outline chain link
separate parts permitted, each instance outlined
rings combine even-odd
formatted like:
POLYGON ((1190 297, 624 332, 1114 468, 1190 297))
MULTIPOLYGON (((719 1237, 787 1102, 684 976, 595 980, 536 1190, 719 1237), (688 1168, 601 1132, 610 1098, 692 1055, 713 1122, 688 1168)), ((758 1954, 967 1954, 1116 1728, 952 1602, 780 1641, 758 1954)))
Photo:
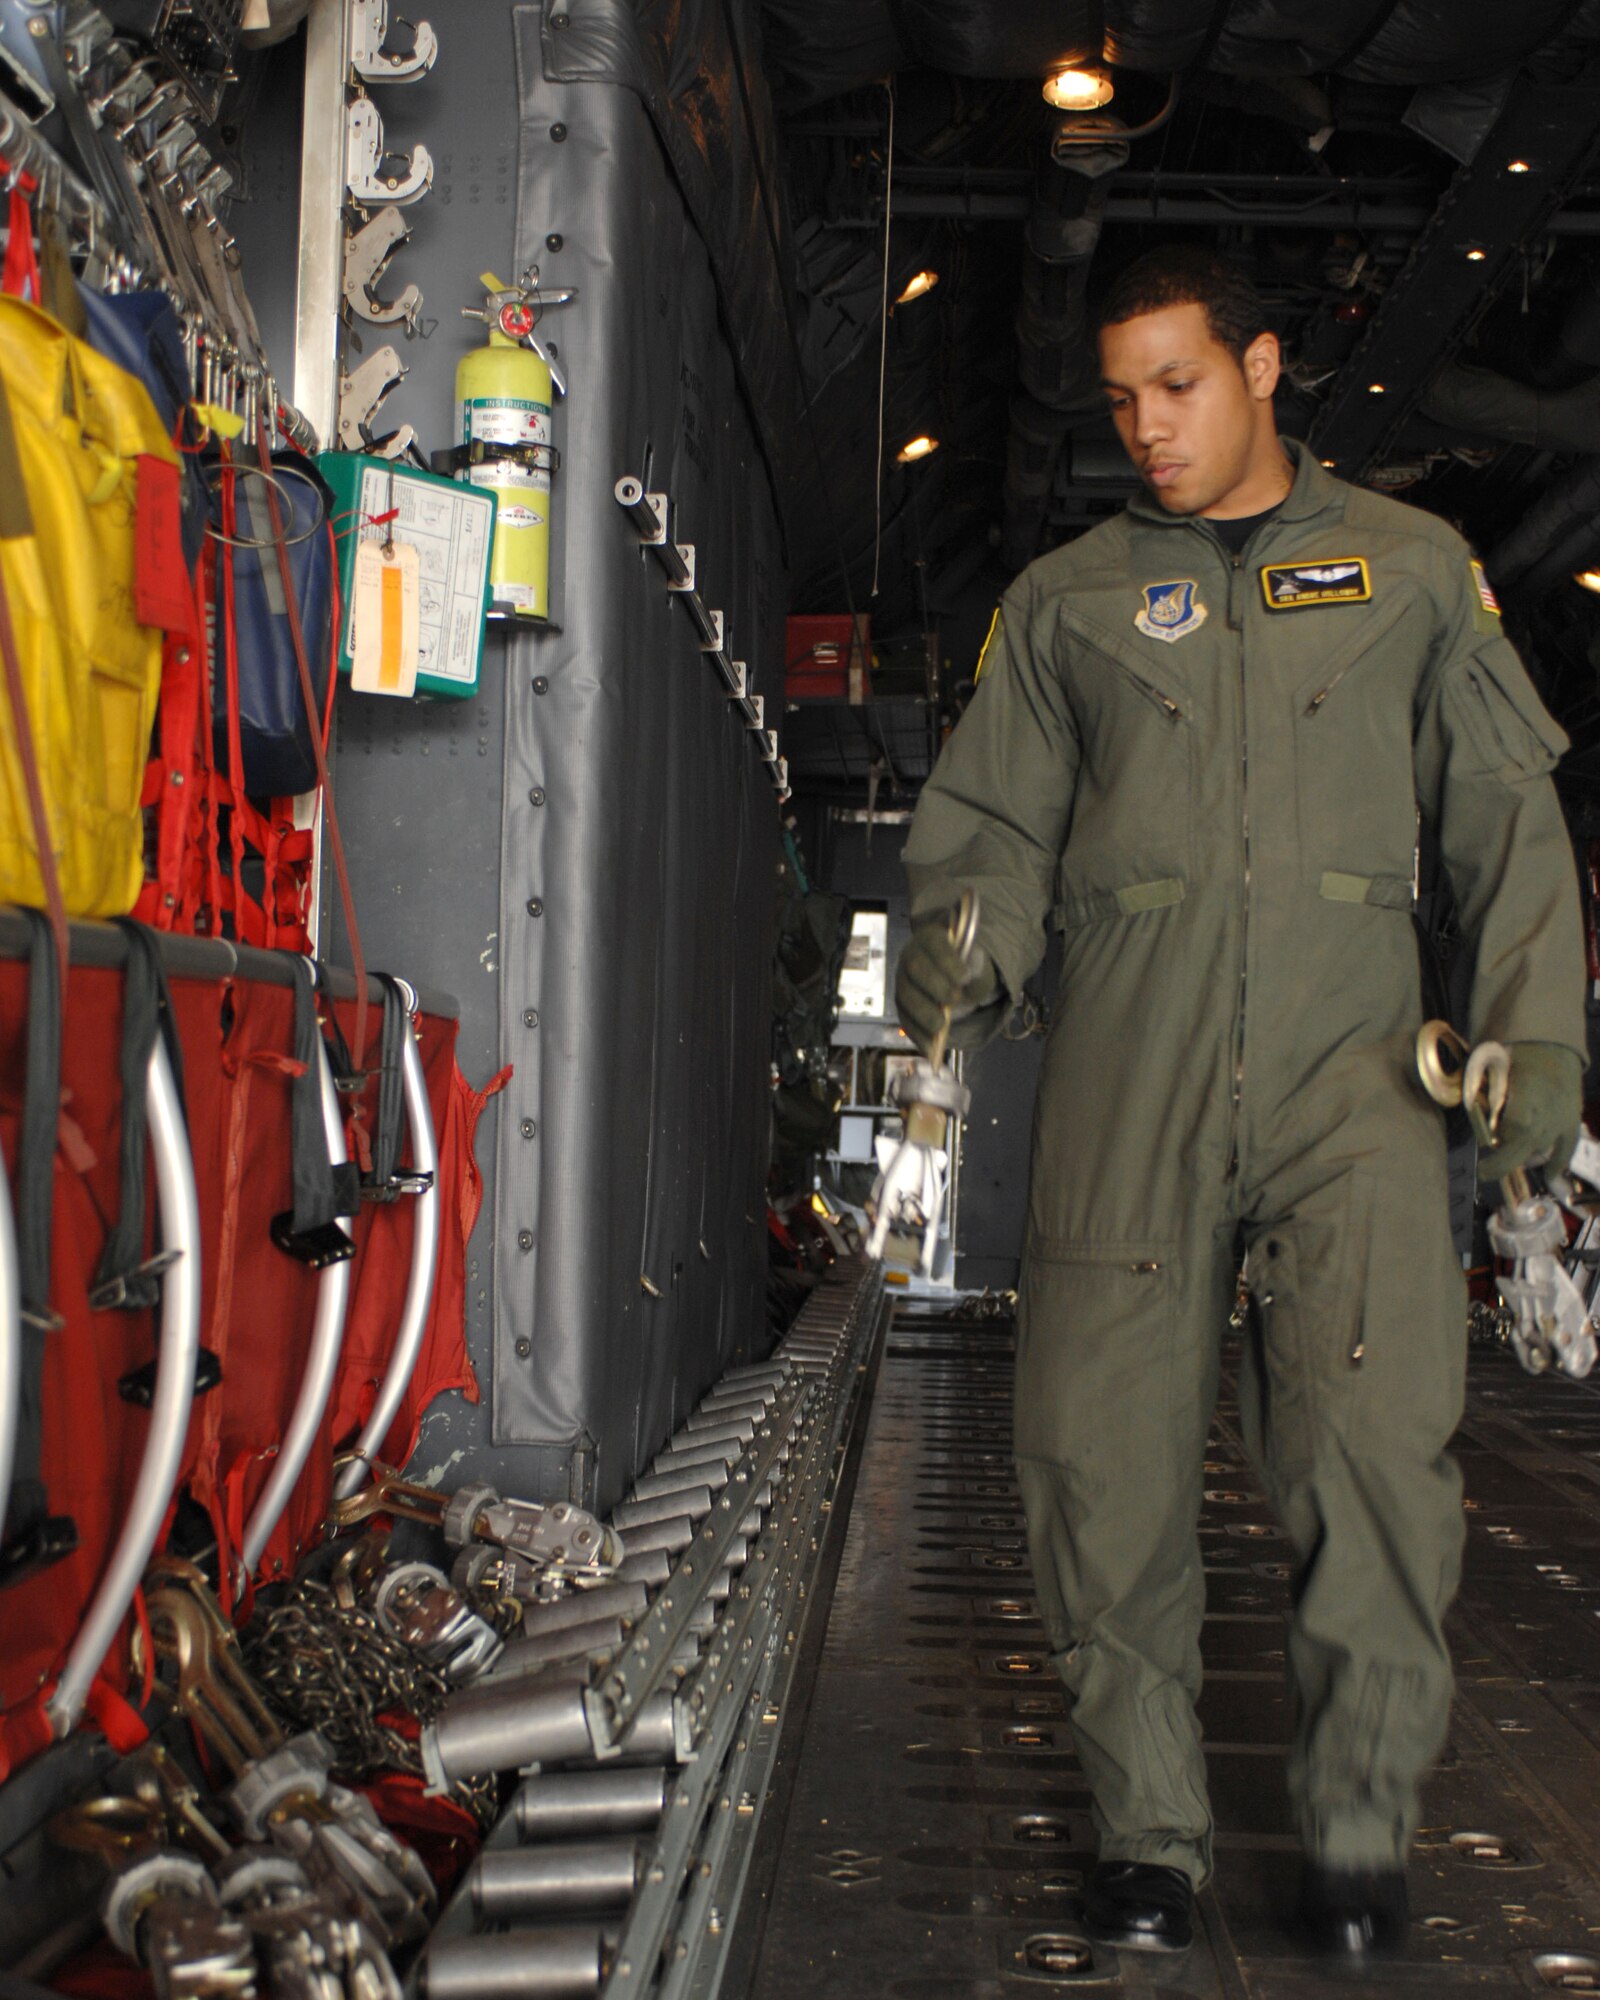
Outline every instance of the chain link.
POLYGON ((1502 1304, 1491 1304, 1481 1301, 1474 1301, 1470 1304, 1468 1316, 1468 1336, 1470 1343, 1508 1349, 1512 1344, 1512 1337, 1517 1324, 1516 1315, 1502 1304))
MULTIPOLYGON (((245 1661, 269 1708, 291 1732, 314 1728, 328 1745, 339 1774, 360 1781, 390 1770, 422 1776, 420 1747, 385 1717, 403 1713, 424 1724, 437 1716, 450 1690, 446 1678, 409 1647, 386 1633, 363 1602, 343 1603, 329 1584, 310 1576, 299 1578, 283 1601, 257 1612, 242 1640, 245 1661)), ((492 1777, 456 1785, 451 1795, 487 1828, 497 1810, 497 1787, 492 1777)))

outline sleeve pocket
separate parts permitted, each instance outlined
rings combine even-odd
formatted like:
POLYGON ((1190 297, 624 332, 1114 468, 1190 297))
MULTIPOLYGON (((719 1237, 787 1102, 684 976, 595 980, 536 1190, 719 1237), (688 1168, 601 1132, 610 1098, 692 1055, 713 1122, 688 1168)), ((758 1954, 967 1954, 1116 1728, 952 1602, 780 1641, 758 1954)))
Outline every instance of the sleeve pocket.
POLYGON ((1546 711, 1519 660, 1508 644, 1501 643, 1467 658, 1449 679, 1446 699, 1478 758, 1481 772, 1511 783, 1547 774, 1569 747, 1568 738, 1546 711))

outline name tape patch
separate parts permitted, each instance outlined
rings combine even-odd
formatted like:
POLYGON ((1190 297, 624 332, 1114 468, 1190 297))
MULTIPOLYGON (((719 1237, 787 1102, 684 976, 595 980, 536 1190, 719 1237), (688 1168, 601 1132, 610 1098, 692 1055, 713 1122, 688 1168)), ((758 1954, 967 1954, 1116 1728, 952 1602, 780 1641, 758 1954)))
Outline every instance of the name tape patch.
POLYGON ((1370 575, 1365 558, 1351 557, 1306 564, 1265 565, 1259 572, 1266 607, 1274 612, 1317 606, 1367 602, 1373 597, 1370 575))

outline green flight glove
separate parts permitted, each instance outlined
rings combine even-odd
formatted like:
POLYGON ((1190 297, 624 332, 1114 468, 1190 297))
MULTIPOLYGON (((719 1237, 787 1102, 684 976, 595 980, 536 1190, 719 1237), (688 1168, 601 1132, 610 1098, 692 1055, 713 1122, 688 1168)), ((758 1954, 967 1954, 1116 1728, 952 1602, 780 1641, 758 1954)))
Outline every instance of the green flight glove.
POLYGON ((940 916, 918 925, 899 956, 895 986, 895 1001, 899 1021, 923 1053, 927 1053, 943 1024, 944 1009, 950 1008, 952 1020, 962 1018, 996 998, 1000 987, 992 964, 982 947, 974 945, 970 962, 964 961, 951 940, 947 921, 940 916))
POLYGON ((1564 1045, 1539 1042, 1519 1042, 1508 1045, 1511 1062, 1507 1099, 1499 1119, 1498 1144, 1491 1148, 1480 1146, 1478 1174, 1482 1180, 1498 1180, 1538 1156, 1547 1156, 1554 1170, 1565 1173, 1582 1121, 1582 1083, 1585 1065, 1578 1052, 1564 1045))

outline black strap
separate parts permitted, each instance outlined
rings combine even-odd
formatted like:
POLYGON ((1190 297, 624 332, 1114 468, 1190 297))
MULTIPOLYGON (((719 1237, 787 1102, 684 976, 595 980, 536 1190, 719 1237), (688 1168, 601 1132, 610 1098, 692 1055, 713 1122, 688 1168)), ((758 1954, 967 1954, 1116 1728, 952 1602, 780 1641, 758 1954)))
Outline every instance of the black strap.
MULTIPOLYGON (((359 1207, 359 1170, 352 1161, 335 1166, 330 1160, 322 1110, 315 983, 312 967, 303 958, 295 963, 295 1057, 304 1067, 291 1089, 291 1130, 293 1197, 292 1228, 295 1236, 306 1238, 334 1223, 336 1217, 356 1215, 359 1207)), ((349 1067, 349 1055, 335 1021, 335 1070, 349 1067)))
POLYGON ((36 909, 23 909, 29 932, 28 1020, 24 1093, 18 1138, 13 1197, 21 1310, 21 1373, 12 1485, 5 1502, 5 1541, 0 1550, 0 1585, 12 1582, 67 1553, 76 1545, 76 1525, 67 1517, 52 1517, 42 1476, 43 1378, 48 1336, 62 1324, 50 1307, 55 1164, 59 1115, 62 1036, 60 965, 49 919, 36 909))
POLYGON ((93 1309, 145 1310, 159 1302, 161 1273, 169 1259, 159 1254, 143 1260, 148 1196, 148 1065, 159 1033, 164 1043, 181 1107, 183 1095, 182 1059, 172 1014, 171 1000, 155 932, 130 918, 115 920, 127 940, 128 958, 124 983, 122 1032, 119 1063, 122 1101, 119 1153, 119 1213, 103 1248, 90 1293, 93 1309))
POLYGON ((59 1110, 62 1037, 60 971, 47 916, 32 908, 22 910, 29 932, 27 1063, 15 1182, 15 1220, 23 1321, 43 1331, 61 1324, 50 1310, 54 1174, 59 1110))
MULTIPOLYGON (((373 974, 383 989, 382 1025, 379 1046, 379 1091, 376 1127, 372 1139, 372 1161, 370 1177, 357 1177, 361 1200, 390 1202, 403 1193, 416 1192, 415 1180, 400 1174, 399 1160, 405 1129, 403 1061, 405 1038, 409 1031, 409 1012, 402 983, 390 974, 373 974)), ((330 1010, 327 1031, 331 1062, 337 1086, 342 1091, 358 1094, 366 1088, 367 1075, 355 1072, 349 1048, 335 1015, 330 1010)), ((317 968, 320 978, 326 969, 319 960, 317 968)))
POLYGON ((378 1112, 372 1143, 372 1179, 364 1191, 370 1199, 393 1200, 400 1190, 396 1183, 404 1125, 403 1067, 405 1038, 409 1032, 408 1012, 401 983, 388 974, 378 974, 383 993, 378 1112))

